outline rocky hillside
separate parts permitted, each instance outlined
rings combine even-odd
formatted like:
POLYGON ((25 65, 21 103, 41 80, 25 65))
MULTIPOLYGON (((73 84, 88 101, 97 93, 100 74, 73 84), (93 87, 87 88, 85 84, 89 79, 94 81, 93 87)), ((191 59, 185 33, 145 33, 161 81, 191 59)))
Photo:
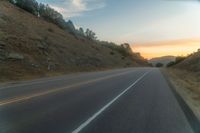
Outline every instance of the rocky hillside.
POLYGON ((118 49, 112 48, 114 47, 109 47, 91 40, 80 36, 76 36, 65 31, 60 28, 56 25, 48 22, 29 13, 22 9, 11 4, 6 0, 1 0, 0 3, 0 76, 0 81, 35 78, 43 76, 54 75, 72 72, 83 71, 87 71, 103 69, 136 66, 143 66, 148 64, 140 55, 134 53, 128 54, 124 54, 118 49))
POLYGON ((198 51, 190 55, 184 60, 175 66, 177 68, 179 68, 187 70, 194 72, 196 72, 200 74, 200 48, 198 51))

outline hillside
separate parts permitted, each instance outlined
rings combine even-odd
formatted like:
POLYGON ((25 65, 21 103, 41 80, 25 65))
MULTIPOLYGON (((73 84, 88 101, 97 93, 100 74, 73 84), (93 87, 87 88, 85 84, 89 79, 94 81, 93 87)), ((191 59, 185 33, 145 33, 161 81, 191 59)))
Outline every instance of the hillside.
POLYGON ((182 97, 190 107, 193 111, 194 113, 199 119, 200 120, 200 79, 200 50, 198 50, 198 51, 190 55, 185 59, 179 63, 173 66, 168 69, 167 70, 172 83, 177 91, 182 97))
POLYGON ((104 69, 137 66, 143 66, 148 64, 142 57, 137 54, 133 53, 126 55, 126 56, 119 51, 114 48, 103 45, 88 39, 80 36, 76 36, 65 31, 55 25, 33 15, 11 4, 6 0, 1 0, 0 3, 0 76, 0 81, 15 80, 21 79, 25 79, 68 73, 82 71, 87 71, 104 69))
POLYGON ((164 57, 159 57, 150 59, 149 62, 149 63, 153 64, 154 67, 157 63, 161 63, 165 65, 165 66, 169 63, 176 60, 174 59, 177 57, 171 56, 162 56, 164 57))
POLYGON ((198 72, 200 75, 200 50, 198 50, 198 51, 188 56, 186 59, 175 66, 177 68, 179 68, 187 70, 194 72, 198 72))

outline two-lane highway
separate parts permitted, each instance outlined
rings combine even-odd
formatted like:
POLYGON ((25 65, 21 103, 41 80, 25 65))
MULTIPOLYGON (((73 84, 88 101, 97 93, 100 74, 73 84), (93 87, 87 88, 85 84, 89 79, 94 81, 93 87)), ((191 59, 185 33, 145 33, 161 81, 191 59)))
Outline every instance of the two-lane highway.
POLYGON ((159 69, 147 68, 128 68, 108 71, 87 73, 77 74, 45 79, 30 81, 14 85, 5 85, 0 88, 0 133, 81 133, 193 133, 192 129, 175 97, 165 79, 159 69))

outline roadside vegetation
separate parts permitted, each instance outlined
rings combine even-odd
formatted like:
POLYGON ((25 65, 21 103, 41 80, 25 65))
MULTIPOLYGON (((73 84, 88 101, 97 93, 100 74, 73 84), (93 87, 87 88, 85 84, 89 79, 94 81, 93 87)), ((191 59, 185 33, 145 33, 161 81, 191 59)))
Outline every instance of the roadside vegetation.
POLYGON ((179 63, 180 63, 186 59, 188 57, 181 56, 179 56, 175 58, 175 61, 173 61, 167 64, 167 67, 171 67, 177 65, 179 63))
POLYGON ((158 63, 157 62, 156 67, 164 67, 164 64, 160 63, 158 63))
POLYGON ((10 2, 11 3, 21 8, 34 15, 47 21, 57 25, 59 27, 67 32, 68 32, 74 35, 75 36, 80 36, 85 37, 91 40, 95 40, 97 39, 96 35, 92 30, 88 29, 87 28, 85 32, 81 26, 79 29, 76 29, 72 21, 70 20, 69 20, 66 22, 62 15, 63 14, 61 14, 52 8, 47 4, 47 5, 40 3, 39 3, 35 0, 9 0, 10 2))

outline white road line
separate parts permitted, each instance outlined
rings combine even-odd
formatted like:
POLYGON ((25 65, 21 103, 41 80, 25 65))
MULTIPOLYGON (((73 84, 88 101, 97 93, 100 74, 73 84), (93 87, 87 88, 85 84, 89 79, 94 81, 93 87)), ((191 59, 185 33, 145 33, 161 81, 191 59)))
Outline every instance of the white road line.
POLYGON ((74 133, 79 133, 87 126, 97 117, 112 104, 117 100, 130 89, 135 85, 149 73, 151 72, 149 71, 147 72, 146 72, 132 84, 117 96, 111 101, 102 108, 97 112, 93 115, 87 120, 83 123, 77 128, 73 131, 71 132, 74 133))

